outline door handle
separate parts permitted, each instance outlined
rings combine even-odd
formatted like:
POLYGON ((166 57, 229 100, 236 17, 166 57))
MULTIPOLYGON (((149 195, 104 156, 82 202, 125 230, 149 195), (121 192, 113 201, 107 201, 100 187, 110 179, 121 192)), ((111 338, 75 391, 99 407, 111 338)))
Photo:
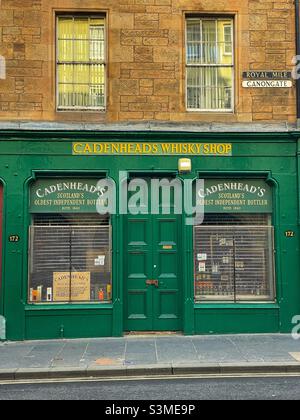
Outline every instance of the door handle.
POLYGON ((153 285, 152 280, 146 280, 146 285, 152 285, 152 283, 153 285))
POLYGON ((157 280, 147 280, 146 283, 148 285, 154 285, 156 287, 160 286, 159 285, 159 281, 157 280))

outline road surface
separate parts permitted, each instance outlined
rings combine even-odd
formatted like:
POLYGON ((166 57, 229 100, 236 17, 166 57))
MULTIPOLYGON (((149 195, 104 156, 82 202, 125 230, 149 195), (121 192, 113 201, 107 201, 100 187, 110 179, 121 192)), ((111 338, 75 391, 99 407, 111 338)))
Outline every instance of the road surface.
POLYGON ((195 378, 126 380, 114 380, 82 382, 37 383, 23 384, 0 384, 0 400, 108 400, 112 401, 119 400, 127 400, 131 401, 146 400, 236 400, 244 399, 257 400, 265 399, 272 400, 300 400, 300 377, 261 377, 257 378, 244 377, 240 378, 207 378, 203 379, 195 378))

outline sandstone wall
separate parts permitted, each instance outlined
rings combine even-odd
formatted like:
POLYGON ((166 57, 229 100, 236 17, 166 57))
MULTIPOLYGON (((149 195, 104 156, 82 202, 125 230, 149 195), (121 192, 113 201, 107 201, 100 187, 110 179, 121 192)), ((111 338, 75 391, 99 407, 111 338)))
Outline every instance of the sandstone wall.
POLYGON ((92 121, 104 122, 152 120, 185 122, 190 121, 204 122, 217 121, 235 122, 280 121, 294 122, 296 118, 295 89, 242 89, 241 74, 247 70, 292 70, 291 60, 295 53, 295 21, 293 0, 105 0, 2 0, 0 7, 0 54, 7 59, 7 79, 0 81, 0 120, 92 121), (55 95, 56 86, 55 75, 55 14, 62 11, 103 12, 107 15, 108 49, 108 103, 106 113, 56 112, 55 95), (236 49, 235 114, 230 114, 185 112, 185 95, 184 30, 185 14, 189 13, 227 13, 235 16, 236 49))

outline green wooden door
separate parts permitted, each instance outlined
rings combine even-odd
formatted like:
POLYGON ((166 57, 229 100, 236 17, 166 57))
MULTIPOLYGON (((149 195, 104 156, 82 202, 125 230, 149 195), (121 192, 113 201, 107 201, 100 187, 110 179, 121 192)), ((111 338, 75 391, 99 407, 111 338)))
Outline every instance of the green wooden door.
POLYGON ((125 270, 124 325, 125 331, 180 331, 182 327, 182 295, 181 254, 181 215, 126 215, 125 220, 125 270))
POLYGON ((180 260, 182 260, 180 246, 181 216, 152 216, 153 248, 153 279, 158 280, 158 286, 152 285, 153 313, 153 330, 157 331, 161 330, 178 331, 182 329, 181 320, 181 308, 182 300, 181 289, 182 281, 180 260))
POLYGON ((147 217, 127 217, 125 240, 125 248, 124 252, 125 258, 124 264, 125 274, 125 331, 143 330, 147 331, 152 330, 152 318, 153 296, 152 286, 147 286, 147 280, 152 279, 153 254, 152 253, 152 225, 150 221, 147 217))

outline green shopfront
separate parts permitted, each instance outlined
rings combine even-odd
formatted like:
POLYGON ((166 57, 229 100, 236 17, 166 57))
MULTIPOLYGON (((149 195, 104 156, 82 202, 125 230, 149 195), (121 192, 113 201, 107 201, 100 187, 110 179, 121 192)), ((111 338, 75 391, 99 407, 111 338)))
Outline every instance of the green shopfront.
POLYGON ((1 177, 3 188, 3 261, 0 297, 0 314, 6 319, 6 335, 9 340, 120 336, 128 332, 173 331, 185 334, 272 333, 292 331, 292 317, 300 314, 299 199, 299 165, 297 151, 297 136, 291 133, 225 133, 151 132, 84 132, 9 131, 1 133, 0 150, 1 177))

